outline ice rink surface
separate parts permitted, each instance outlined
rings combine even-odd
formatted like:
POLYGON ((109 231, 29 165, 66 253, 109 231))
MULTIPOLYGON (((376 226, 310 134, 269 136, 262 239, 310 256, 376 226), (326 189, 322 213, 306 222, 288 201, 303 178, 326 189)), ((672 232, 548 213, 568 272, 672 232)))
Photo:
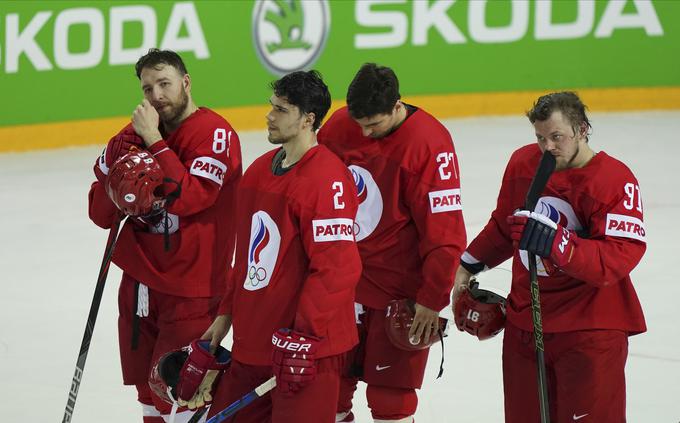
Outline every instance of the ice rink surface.
MULTIPOLYGON (((61 422, 75 364, 108 232, 98 228, 87 218, 87 193, 93 178, 92 166, 102 147, 91 147, 0 155, 0 287, 0 393, 2 422, 61 422)), ((677 184, 680 165, 680 111, 666 112, 592 113, 591 120, 594 128, 590 143, 596 151, 603 150, 627 164, 637 176, 642 190, 648 246, 647 253, 632 276, 647 319, 648 332, 631 338, 627 370, 628 422, 656 423, 680 421, 680 337, 678 305, 680 300, 679 239, 680 202, 677 184)), ((502 335, 483 343, 454 329, 446 342, 444 378, 435 380, 441 356, 439 347, 432 350, 424 387, 421 391, 416 421, 430 423, 503 422, 501 359, 502 335)), ((496 200, 502 173, 512 150, 533 140, 533 129, 524 117, 484 117, 444 121, 454 137, 462 174, 463 205, 469 239, 474 238, 487 220, 496 200)), ((72 422, 141 422, 141 411, 133 388, 122 386, 117 344, 116 299, 120 271, 111 267, 72 422)), ((264 132, 241 133, 245 165, 270 148, 264 132)), ((505 270, 492 270, 480 278, 482 284, 507 292, 511 275, 505 270)), ((362 388, 354 400, 357 422, 371 422, 362 388)), ((509 269, 509 261, 499 267, 509 269)))

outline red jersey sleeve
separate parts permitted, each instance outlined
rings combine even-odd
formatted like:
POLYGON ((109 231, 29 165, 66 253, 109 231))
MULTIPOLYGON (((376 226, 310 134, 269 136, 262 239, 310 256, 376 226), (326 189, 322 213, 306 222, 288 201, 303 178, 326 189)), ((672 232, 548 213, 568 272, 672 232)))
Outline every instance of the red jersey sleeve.
POLYGON ((423 263, 421 276, 423 281, 415 299, 418 303, 434 310, 442 310, 449 302, 449 296, 460 257, 466 245, 466 233, 462 210, 459 167, 452 140, 449 135, 433 132, 432 136, 440 139, 430 139, 429 151, 419 151, 413 161, 421 163, 419 168, 407 169, 404 174, 405 182, 403 195, 417 228, 419 239, 418 251, 423 263))
POLYGON ((232 265, 230 264, 226 279, 226 288, 223 296, 220 301, 217 312, 218 315, 232 315, 232 308, 234 297, 235 283, 233 279, 235 273, 232 265))
POLYGON ((300 211, 299 222, 300 234, 304 248, 309 260, 308 275, 303 285, 295 317, 295 329, 303 333, 308 333, 324 338, 329 331, 328 327, 333 324, 333 319, 347 307, 351 308, 353 301, 355 288, 361 273, 361 262, 353 232, 354 222, 358 207, 356 191, 352 176, 338 159, 337 164, 338 170, 308 186, 314 191, 306 193, 307 202, 300 211))
MULTIPOLYGON (((516 209, 523 207, 523 205, 513 203, 514 199, 519 197, 515 194, 518 188, 517 179, 512 169, 513 159, 511 159, 506 167, 497 201, 496 207, 484 228, 473 240, 467 248, 461 259, 469 264, 487 268, 495 267, 513 256, 514 252, 508 226, 506 222, 507 216, 513 214, 516 209)), ((520 187, 526 184, 519 183, 520 187)))
POLYGON ((172 192, 179 188, 179 197, 169 205, 168 211, 181 217, 194 214, 202 211, 213 205, 224 182, 229 181, 240 167, 236 160, 237 155, 230 152, 231 146, 239 143, 238 136, 226 121, 218 119, 204 119, 197 121, 201 126, 197 128, 197 123, 187 128, 181 128, 185 131, 176 137, 186 137, 196 138, 190 142, 182 141, 186 145, 197 146, 192 149, 184 148, 177 153, 168 147, 168 143, 162 140, 152 145, 149 150, 158 160, 167 177, 177 183, 178 187, 172 183, 165 183, 166 192, 172 192))
POLYGON ((91 186, 88 198, 88 213, 91 220, 98 226, 105 229, 109 229, 118 210, 114 203, 110 199, 105 188, 105 183, 111 161, 116 159, 123 153, 118 150, 116 155, 109 153, 109 163, 107 163, 107 150, 111 149, 116 137, 122 134, 135 134, 130 123, 110 139, 103 151, 96 161, 93 170, 96 180, 91 186))
POLYGON ((612 167, 608 173, 608 181, 598 180, 598 187, 605 187, 601 191, 591 193, 592 214, 588 220, 588 228, 589 235, 587 239, 575 236, 573 254, 568 264, 561 267, 562 271, 575 278, 599 287, 611 285, 625 279, 640 261, 646 249, 646 236, 643 218, 643 206, 638 182, 631 172, 621 164, 612 167))
POLYGON ((91 186, 88 197, 88 213, 91 220, 98 226, 104 229, 109 229, 118 213, 118 209, 108 196, 102 183, 96 180, 91 186))

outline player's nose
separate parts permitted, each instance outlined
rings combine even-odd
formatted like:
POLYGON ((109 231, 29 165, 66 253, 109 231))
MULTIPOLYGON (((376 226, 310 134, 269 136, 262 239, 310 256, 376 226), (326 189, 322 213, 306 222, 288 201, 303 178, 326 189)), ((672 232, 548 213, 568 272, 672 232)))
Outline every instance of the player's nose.
POLYGON ((556 143, 550 140, 546 140, 545 145, 545 150, 551 152, 553 152, 556 148, 556 143))
POLYGON ((164 99, 164 97, 162 89, 158 86, 154 86, 151 95, 152 99, 151 97, 152 102, 156 102, 160 101, 164 99))

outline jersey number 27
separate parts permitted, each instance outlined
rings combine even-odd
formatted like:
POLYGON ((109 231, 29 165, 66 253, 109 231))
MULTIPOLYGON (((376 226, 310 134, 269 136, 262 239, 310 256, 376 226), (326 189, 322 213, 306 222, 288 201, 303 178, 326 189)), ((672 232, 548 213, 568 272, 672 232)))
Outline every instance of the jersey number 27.
POLYGON ((439 165, 438 169, 440 178, 442 180, 449 180, 452 175, 451 169, 456 180, 458 177, 455 165, 454 152, 443 152, 436 155, 436 160, 439 165))

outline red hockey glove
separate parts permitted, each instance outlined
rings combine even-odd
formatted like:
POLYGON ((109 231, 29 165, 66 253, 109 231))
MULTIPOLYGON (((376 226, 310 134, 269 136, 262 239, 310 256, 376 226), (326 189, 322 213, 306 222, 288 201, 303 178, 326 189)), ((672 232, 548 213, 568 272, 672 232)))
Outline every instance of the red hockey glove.
POLYGON ((316 372, 315 354, 321 340, 316 337, 299 333, 290 329, 280 329, 272 335, 273 352, 272 357, 273 372, 276 377, 277 385, 277 389, 284 393, 295 392, 309 383, 314 380, 316 372))
POLYGON ((95 164, 94 168, 95 176, 101 183, 105 183, 108 173, 110 168, 116 160, 126 154, 134 148, 141 150, 145 149, 143 140, 133 132, 128 132, 126 131, 111 138, 108 144, 95 164))
POLYGON ((215 356, 209 352, 210 340, 196 340, 192 341, 188 348, 189 354, 180 371, 179 376, 179 380, 176 386, 176 392, 178 403, 182 406, 187 406, 191 409, 201 407, 212 400, 211 392, 213 384, 219 373, 227 368, 230 362, 230 355, 229 351, 219 346, 215 356))
POLYGON ((513 244, 518 249, 527 251, 543 258, 549 258, 552 263, 558 267, 562 267, 569 263, 573 254, 574 245, 574 241, 577 237, 575 233, 555 223, 546 216, 534 212, 524 211, 518 211, 506 219, 510 227, 510 232, 513 244))
POLYGON ((146 148, 142 138, 134 133, 123 132, 113 137, 108 144, 105 153, 105 162, 107 167, 110 167, 116 160, 129 152, 133 147, 142 150, 146 148))

